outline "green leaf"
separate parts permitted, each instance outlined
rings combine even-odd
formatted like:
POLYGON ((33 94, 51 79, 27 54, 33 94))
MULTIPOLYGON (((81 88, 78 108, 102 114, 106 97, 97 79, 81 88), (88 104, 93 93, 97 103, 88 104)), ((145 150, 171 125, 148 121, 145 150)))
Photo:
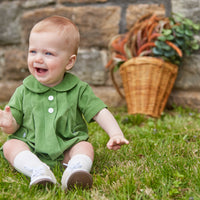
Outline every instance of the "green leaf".
POLYGON ((190 30, 186 29, 185 32, 185 34, 189 36, 193 36, 193 32, 190 30))
POLYGON ((193 21, 187 18, 184 18, 183 22, 182 20, 183 24, 184 24, 188 26, 193 26, 194 22, 193 24, 193 21))
POLYGON ((183 39, 176 38, 174 43, 175 43, 179 46, 183 46, 185 42, 183 39))
POLYGON ((125 61, 121 61, 117 63, 114 68, 114 72, 118 71, 120 67, 124 62, 125 61))
POLYGON ((177 65, 180 65, 181 62, 179 60, 175 60, 173 63, 177 65))
MULTIPOLYGON (((183 177, 184 179, 184 175, 179 173, 177 170, 175 174, 174 175, 174 176, 182 179, 183 177)), ((183 136, 185 137, 185 140, 188 135, 183 136)), ((175 180, 174 182, 176 182, 175 180)), ((180 183, 181 183, 181 182, 180 181, 180 183)))
POLYGON ((198 50, 200 48, 199 44, 195 43, 196 44, 192 44, 191 47, 193 50, 198 50))
POLYGON ((168 37, 167 35, 167 40, 173 40, 174 38, 174 36, 173 35, 169 35, 168 37))
POLYGON ((115 72, 119 70, 119 65, 118 64, 116 65, 115 66, 113 71, 115 72))
POLYGON ((163 44, 166 44, 162 41, 155 41, 155 44, 157 47, 162 49, 163 44))
POLYGON ((174 187, 178 188, 181 184, 182 182, 178 180, 175 180, 173 183, 174 187))
POLYGON ((175 31, 181 34, 184 34, 185 32, 186 31, 182 28, 184 27, 178 26, 176 26, 175 31))
POLYGON ((166 38, 163 34, 161 37, 160 35, 157 39, 161 41, 166 41, 167 40, 167 36, 166 38))
POLYGON ((172 30, 170 29, 163 29, 162 34, 165 36, 167 36, 171 34, 172 32, 172 30))
POLYGON ((193 26, 192 26, 195 31, 199 31, 200 29, 200 24, 193 24, 193 26))
POLYGON ((155 56, 159 56, 163 55, 163 53, 162 49, 160 49, 156 47, 155 46, 152 50, 152 51, 155 56))
POLYGON ((188 56, 191 55, 191 50, 189 49, 184 49, 184 53, 188 56))
POLYGON ((172 196, 176 194, 179 194, 179 190, 175 188, 173 188, 169 191, 169 195, 172 196))
POLYGON ((127 44, 124 45, 124 50, 126 54, 127 58, 130 58, 128 59, 132 58, 131 50, 128 48, 127 44))
POLYGON ((174 34, 178 37, 184 37, 185 36, 184 33, 175 32, 177 33, 174 34))
POLYGON ((178 13, 172 13, 172 18, 176 21, 181 22, 184 17, 182 14, 178 13))
POLYGON ((164 56, 169 57, 176 55, 176 53, 172 48, 171 51, 166 51, 164 52, 164 56))
POLYGON ((164 42, 162 41, 156 41, 155 43, 157 48, 158 47, 160 49, 167 50, 168 51, 172 48, 164 42))

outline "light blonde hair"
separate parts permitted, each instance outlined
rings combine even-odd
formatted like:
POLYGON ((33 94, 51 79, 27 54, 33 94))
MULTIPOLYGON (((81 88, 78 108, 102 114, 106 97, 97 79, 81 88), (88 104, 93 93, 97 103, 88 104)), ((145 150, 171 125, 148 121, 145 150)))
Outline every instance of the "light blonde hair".
POLYGON ((58 38, 60 34, 61 35, 64 36, 65 40, 65 41, 62 42, 64 43, 71 48, 72 54, 77 54, 80 41, 80 35, 79 31, 77 27, 72 21, 67 18, 60 16, 55 15, 46 18, 40 21, 36 24, 33 27, 31 31, 32 32, 56 32, 54 31, 58 32, 58 38))

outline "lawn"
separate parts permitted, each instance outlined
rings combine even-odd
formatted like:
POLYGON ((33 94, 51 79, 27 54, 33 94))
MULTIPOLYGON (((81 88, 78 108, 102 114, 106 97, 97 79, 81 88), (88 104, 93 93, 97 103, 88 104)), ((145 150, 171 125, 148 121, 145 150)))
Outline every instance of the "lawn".
MULTIPOLYGON (((91 190, 84 190, 76 189, 68 191, 67 193, 63 192, 59 186, 46 187, 36 186, 29 189, 29 179, 15 171, 4 159, 0 157, 0 199, 30 200, 44 200, 49 199, 54 200, 58 199, 95 200, 144 200, 148 199, 165 200, 176 199, 195 200, 200 199, 200 178, 199 161, 200 153, 199 149, 200 137, 200 113, 189 109, 184 109, 180 107, 176 107, 171 110, 166 110, 163 114, 160 119, 156 119, 139 115, 129 116, 124 108, 111 109, 130 144, 123 147, 117 151, 108 150, 106 147, 108 137, 104 131, 95 123, 89 124, 90 140, 94 147, 95 151, 95 159, 91 173, 92 173, 94 182, 91 190)), ((62 173, 58 166, 53 170, 59 183, 61 179, 62 173)), ((0 146, 6 139, 6 135, 0 132, 0 146)))

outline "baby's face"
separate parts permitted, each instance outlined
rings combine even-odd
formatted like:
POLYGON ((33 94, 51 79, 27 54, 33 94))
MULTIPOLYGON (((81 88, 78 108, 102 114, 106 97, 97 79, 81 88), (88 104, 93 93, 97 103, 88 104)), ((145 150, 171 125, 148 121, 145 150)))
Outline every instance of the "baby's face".
POLYGON ((28 64, 28 67, 30 72, 40 83, 49 87, 52 87, 59 84, 62 81, 68 65, 69 59, 71 55, 67 49, 71 49, 70 48, 69 46, 68 48, 64 42, 63 36, 57 34, 59 33, 55 32, 41 32, 39 33, 35 32, 31 32, 29 40, 28 64))

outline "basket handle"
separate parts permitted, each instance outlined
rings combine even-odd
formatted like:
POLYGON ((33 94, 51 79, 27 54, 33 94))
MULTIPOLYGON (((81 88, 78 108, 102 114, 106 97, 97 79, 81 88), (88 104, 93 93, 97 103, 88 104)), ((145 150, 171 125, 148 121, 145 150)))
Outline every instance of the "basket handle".
POLYGON ((120 90, 118 85, 115 79, 114 74, 114 66, 113 64, 110 68, 110 75, 114 86, 116 90, 121 97, 121 98, 125 98, 125 97, 120 90))

